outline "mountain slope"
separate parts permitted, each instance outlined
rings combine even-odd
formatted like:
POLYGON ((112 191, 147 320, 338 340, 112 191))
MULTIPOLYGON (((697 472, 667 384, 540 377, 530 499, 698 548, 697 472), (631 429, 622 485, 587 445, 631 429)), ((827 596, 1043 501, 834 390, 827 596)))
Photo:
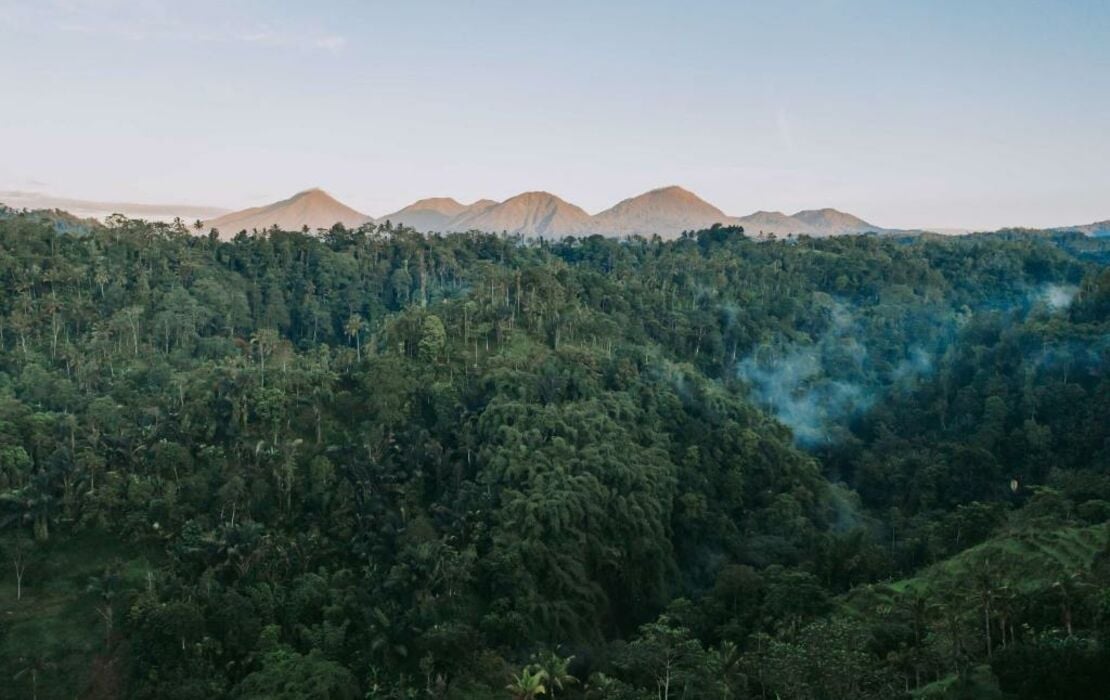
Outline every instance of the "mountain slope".
MULTIPOLYGON (((730 217, 721 210, 682 187, 668 185, 624 200, 593 216, 577 206, 547 192, 526 192, 499 203, 485 198, 468 205, 447 197, 424 198, 378 219, 422 231, 448 232, 474 230, 489 232, 506 232, 528 236, 555 237, 596 234, 618 236, 632 235, 673 237, 682 232, 708 228, 715 224, 740 225, 754 238, 800 234, 818 236, 859 234, 869 232, 889 232, 853 215, 830 208, 800 211, 791 216, 778 211, 758 211, 745 217, 730 217)), ((223 215, 205 222, 206 228, 218 228, 227 238, 242 230, 265 230, 275 225, 286 230, 329 228, 337 222, 351 228, 376 220, 342 204, 322 190, 312 188, 280 202, 223 215)), ((1090 235, 1098 235, 1098 224, 1070 229, 1091 229, 1090 235)))
POLYGON ((671 186, 653 190, 622 201, 611 208, 591 217, 588 226, 590 232, 615 235, 648 235, 657 234, 666 237, 672 237, 684 231, 707 228, 716 223, 725 223, 730 219, 719 209, 681 187, 671 186))
POLYGON ((232 236, 240 231, 265 230, 275 225, 282 230, 300 230, 306 226, 311 230, 330 227, 337 223, 354 228, 373 219, 341 203, 322 190, 315 188, 298 193, 287 199, 266 206, 250 208, 228 214, 205 222, 205 227, 218 229, 226 238, 232 236))
POLYGON ((843 235, 882 231, 883 229, 867 222, 853 215, 829 208, 814 210, 804 210, 793 214, 792 218, 797 220, 809 227, 807 232, 820 235, 843 235))
POLYGON ((154 221, 172 221, 176 216, 188 222, 198 219, 214 218, 226 214, 229 210, 215 207, 181 204, 156 204, 129 202, 103 202, 55 196, 37 192, 15 191, 0 192, 0 201, 14 209, 43 210, 63 210, 79 218, 92 218, 102 220, 112 214, 119 213, 132 218, 138 218, 154 221))
POLYGON ((472 230, 517 233, 529 236, 554 237, 576 234, 582 232, 590 220, 590 215, 580 208, 546 192, 526 192, 484 209, 463 215, 450 222, 451 230, 472 230))
POLYGON ((1110 220, 1106 220, 1084 225, 1059 227, 1051 230, 1060 232, 1077 231, 1093 237, 1110 237, 1110 220))
POLYGON ((469 205, 462 204, 452 198, 444 197, 433 197, 419 200, 397 211, 380 218, 379 221, 388 221, 421 231, 445 231, 456 230, 449 224, 460 217, 483 211, 496 204, 493 200, 481 199, 469 205))
POLYGON ((746 216, 732 219, 730 223, 738 224, 744 227, 747 234, 753 237, 764 237, 774 234, 777 238, 788 234, 818 236, 850 235, 871 232, 887 231, 853 215, 829 208, 813 210, 803 210, 791 215, 776 211, 758 211, 746 216))
POLYGON ((771 235, 781 236, 791 233, 798 233, 808 230, 809 226, 804 222, 780 212, 774 211, 758 211, 746 216, 733 218, 730 223, 743 226, 747 235, 751 237, 761 237, 771 235))
POLYGON ((480 199, 467 206, 465 210, 452 219, 448 226, 454 225, 454 222, 466 218, 478 215, 501 203, 492 199, 480 199))

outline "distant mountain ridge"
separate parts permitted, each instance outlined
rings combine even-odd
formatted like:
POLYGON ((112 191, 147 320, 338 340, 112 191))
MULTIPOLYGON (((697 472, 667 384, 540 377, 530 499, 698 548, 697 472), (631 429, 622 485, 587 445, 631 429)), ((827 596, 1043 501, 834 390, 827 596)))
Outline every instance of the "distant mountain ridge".
POLYGON ((746 233, 752 236, 786 235, 799 232, 807 228, 807 224, 781 212, 775 211, 764 211, 760 210, 746 216, 734 218, 731 223, 744 227, 746 233))
POLYGON ((775 211, 758 211, 747 216, 735 218, 733 222, 743 226, 746 232, 755 237, 772 235, 779 236, 794 234, 802 234, 818 236, 827 236, 872 233, 888 233, 894 230, 876 226, 856 216, 830 208, 814 210, 803 210, 791 215, 775 211))
POLYGON ((469 205, 464 205, 450 197, 433 197, 419 200, 397 211, 376 220, 380 222, 388 221, 422 231, 445 231, 452 221, 467 215, 479 213, 497 204, 495 201, 486 199, 479 200, 469 205))
POLYGON ((505 232, 540 237, 561 237, 582 232, 590 220, 590 215, 582 209, 550 193, 538 191, 523 193, 489 207, 460 216, 450 222, 451 230, 476 230, 494 232, 505 232))
POLYGON ((677 186, 668 186, 626 199, 590 218, 586 225, 589 232, 613 235, 636 235, 649 236, 653 234, 669 237, 677 235, 683 231, 707 228, 718 223, 730 223, 730 218, 717 208, 687 190, 677 186))
POLYGON ((871 224, 856 216, 830 208, 825 208, 816 210, 803 210, 792 215, 793 219, 800 221, 806 225, 823 232, 827 235, 839 235, 864 233, 873 231, 880 232, 884 230, 871 224))
POLYGON ((715 224, 743 226, 751 236, 760 237, 806 234, 818 236, 887 231, 855 216, 833 209, 805 210, 791 216, 778 212, 759 212, 743 217, 730 216, 686 189, 674 185, 654 189, 626 199, 595 215, 550 193, 541 191, 526 192, 500 202, 483 198, 467 206, 450 197, 436 197, 421 199, 399 210, 376 219, 343 205, 321 190, 309 190, 277 203, 232 213, 206 223, 206 228, 218 228, 223 234, 252 229, 263 230, 275 225, 285 229, 326 228, 338 222, 350 227, 373 221, 380 223, 388 222, 426 232, 479 231, 549 238, 590 235, 675 237, 683 232, 709 228, 715 224))
MULTIPOLYGON (((731 216, 684 188, 673 185, 654 189, 624 200, 594 215, 548 192, 526 192, 501 202, 483 198, 467 205, 447 196, 421 199, 397 211, 375 219, 344 204, 319 188, 306 190, 276 203, 229 213, 217 208, 182 205, 118 204, 119 214, 166 220, 178 216, 189 221, 201 219, 207 229, 216 228, 227 238, 241 231, 264 230, 275 226, 288 230, 329 228, 337 222, 351 228, 371 222, 399 225, 425 232, 479 231, 551 238, 593 235, 675 237, 682 232, 703 229, 716 224, 742 226, 751 238, 782 237, 792 235, 828 236, 873 233, 887 235, 915 235, 934 229, 899 230, 879 227, 855 215, 830 208, 802 210, 791 214, 775 211, 759 211, 743 216, 731 216)), ((17 209, 62 209, 83 216, 101 217, 117 209, 117 205, 41 195, 32 201, 28 192, 0 192, 0 200, 17 209)), ((1110 236, 1110 219, 1089 224, 1045 229, 1056 232, 1079 232, 1092 237, 1110 236)), ((942 233, 965 233, 963 229, 942 233)))
POLYGON ((341 203, 319 188, 314 188, 297 193, 289 198, 269 205, 233 212, 204 223, 206 228, 219 230, 226 238, 240 231, 265 230, 273 226, 286 230, 300 230, 306 226, 310 229, 329 228, 338 222, 351 229, 372 221, 372 217, 357 211, 341 203))
POLYGON ((101 219, 118 212, 130 217, 134 217, 157 221, 171 221, 175 216, 189 221, 221 216, 228 213, 229 209, 183 204, 158 204, 127 202, 104 202, 58 196, 37 192, 12 190, 0 192, 0 201, 13 209, 44 210, 62 210, 80 218, 92 218, 101 219))
POLYGON ((1076 231, 1092 237, 1110 237, 1110 220, 1104 220, 1089 224, 1073 226, 1058 227, 1050 230, 1058 232, 1065 232, 1076 231))

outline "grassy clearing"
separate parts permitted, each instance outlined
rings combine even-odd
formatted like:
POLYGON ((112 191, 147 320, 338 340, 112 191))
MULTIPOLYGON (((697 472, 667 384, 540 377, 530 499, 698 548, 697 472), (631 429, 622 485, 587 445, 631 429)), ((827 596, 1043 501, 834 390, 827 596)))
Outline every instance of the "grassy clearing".
MULTIPOLYGON (((88 685, 91 669, 105 648, 105 625, 95 609, 101 600, 87 590, 90 577, 101 575, 114 561, 119 563, 123 589, 137 589, 145 585, 146 574, 152 567, 152 558, 104 533, 85 532, 52 541, 38 547, 24 577, 22 599, 17 601, 14 571, 10 562, 5 560, 0 586, 0 687, 9 689, 12 697, 32 697, 34 680, 37 675, 37 697, 41 699, 78 697, 88 685)), ((117 625, 123 612, 117 607, 117 625)), ((0 545, 7 545, 9 540, 0 538, 0 545)))
MULTIPOLYGON (((1097 554, 1105 548, 1110 537, 1110 523, 1085 527, 1059 526, 1053 528, 1030 526, 1004 533, 925 569, 913 577, 881 585, 869 587, 867 599, 887 593, 929 595, 935 591, 958 585, 969 585, 976 573, 988 569, 1003 583, 1020 593, 1033 593, 1047 589, 1062 576, 1090 570, 1097 554)), ((858 597, 864 599, 863 595, 849 594, 848 601, 858 597)))

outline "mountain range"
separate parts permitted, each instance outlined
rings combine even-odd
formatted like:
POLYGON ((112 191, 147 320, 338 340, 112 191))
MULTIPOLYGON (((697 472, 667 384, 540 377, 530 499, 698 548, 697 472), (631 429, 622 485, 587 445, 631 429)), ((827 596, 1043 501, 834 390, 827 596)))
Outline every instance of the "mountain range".
POLYGON ((274 204, 231 213, 205 222, 205 228, 216 228, 226 236, 242 230, 265 229, 275 224, 284 229, 327 228, 338 222, 350 227, 369 222, 388 222, 422 231, 469 231, 504 232, 532 237, 556 238, 571 235, 632 235, 674 237, 683 231, 707 228, 715 224, 742 226, 754 236, 784 235, 798 233, 820 236, 888 231, 858 217, 831 209, 807 210, 788 215, 778 212, 759 212, 743 217, 730 216, 688 190, 674 185, 657 189, 626 199, 595 215, 550 193, 537 191, 523 193, 500 202, 484 199, 468 204, 444 197, 422 199, 399 210, 376 219, 344 205, 320 189, 307 190, 274 204))
MULTIPOLYGON (((329 228, 339 222, 350 229, 369 222, 398 224, 424 232, 482 231, 551 238, 597 234, 616 236, 640 235, 673 238, 683 231, 707 228, 715 224, 743 226, 748 235, 758 238, 796 234, 827 236, 874 232, 880 234, 921 233, 880 227, 851 214, 830 208, 803 210, 791 214, 775 211, 758 211, 745 216, 731 216, 687 190, 675 185, 656 189, 623 200, 594 216, 576 205, 547 192, 526 192, 500 202, 485 198, 466 205, 446 196, 422 199, 377 219, 347 206, 317 187, 271 204, 232 212, 212 207, 95 202, 18 191, 0 192, 0 200, 17 209, 64 209, 82 217, 102 218, 115 211, 129 216, 168 221, 178 216, 189 221, 200 219, 206 229, 216 229, 227 238, 241 231, 264 230, 274 226, 288 230, 329 228)), ((1059 227, 1052 231, 1076 231, 1091 236, 1110 236, 1110 220, 1083 225, 1059 227)), ((963 229, 939 232, 944 233, 967 233, 963 229)))
POLYGON ((54 196, 40 192, 16 190, 0 191, 0 202, 14 209, 43 210, 62 210, 80 218, 104 219, 114 213, 122 213, 130 217, 141 218, 153 221, 171 221, 176 217, 189 220, 217 217, 230 211, 224 208, 179 204, 153 204, 129 202, 105 202, 54 196))

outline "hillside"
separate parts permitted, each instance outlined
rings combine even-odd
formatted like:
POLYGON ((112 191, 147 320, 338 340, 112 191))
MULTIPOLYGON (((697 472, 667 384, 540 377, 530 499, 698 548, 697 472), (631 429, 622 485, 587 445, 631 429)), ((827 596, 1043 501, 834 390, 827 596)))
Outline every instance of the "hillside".
MULTIPOLYGON (((168 234, 166 225, 122 220, 73 236, 41 216, 3 210, 0 224, 0 476, 0 672, 12 697, 67 698, 534 697, 536 679, 561 678, 561 700, 656 697, 669 662, 672 697, 896 700, 977 667, 982 681, 1022 700, 1054 696, 1035 684, 1057 684, 1079 699, 1108 681, 1103 593, 1110 585, 1105 521, 1110 520, 1110 343, 1110 277, 1098 257, 1073 253, 1075 238, 1091 249, 1110 248, 1110 240, 1027 232, 912 242, 883 237, 758 241, 713 229, 662 242, 599 237, 525 243, 495 234, 430 236, 378 224, 331 237, 291 232, 229 240, 168 234)), ((517 199, 518 224, 546 231, 576 211, 538 192, 517 199)))
MULTIPOLYGON (((558 238, 569 235, 646 236, 659 235, 668 239, 682 232, 708 228, 715 224, 742 225, 751 236, 758 238, 806 233, 815 236, 842 235, 884 230, 857 217, 834 209, 804 210, 791 217, 780 212, 759 211, 745 217, 732 217, 684 188, 669 185, 628 198, 593 216, 577 206, 547 192, 527 192, 501 202, 483 198, 466 206, 450 197, 424 198, 376 220, 421 231, 454 232, 474 230, 492 233, 507 232, 532 237, 558 238)), ((315 189, 302 192, 287 200, 228 214, 205 222, 206 228, 218 228, 225 237, 243 230, 263 230, 276 224, 286 230, 327 228, 338 222, 350 228, 375 220, 339 202, 322 191, 315 189)))
POLYGON ((465 213, 453 220, 450 224, 453 230, 476 230, 488 232, 505 232, 545 238, 556 238, 579 233, 588 228, 590 217, 584 210, 547 192, 527 192, 481 210, 465 213))
POLYGON ((1093 237, 1110 237, 1110 220, 1105 220, 1083 225, 1059 227, 1051 230, 1059 232, 1077 231, 1093 237))
POLYGON ((38 192, 16 191, 2 191, 0 195, 0 202, 16 210, 62 211, 75 218, 102 220, 113 214, 122 214, 129 217, 154 221, 170 222, 176 217, 188 222, 213 218, 226 214, 229 210, 217 207, 182 204, 158 204, 118 201, 97 201, 55 196, 38 192))
POLYGON ((810 228, 806 223, 778 211, 765 211, 761 210, 745 216, 733 218, 730 223, 744 227, 746 233, 751 237, 762 238, 771 235, 781 237, 788 234, 805 232, 810 228))
MULTIPOLYGON (((55 219, 67 217, 86 227, 93 218, 101 221, 113 212, 150 221, 202 220, 207 228, 217 228, 227 237, 241 230, 262 230, 275 224, 287 230, 328 228, 338 221, 351 228, 375 220, 423 231, 445 232, 475 230, 558 237, 566 235, 651 236, 673 237, 681 232, 707 228, 716 223, 743 226, 748 235, 758 239, 791 234, 817 237, 864 234, 915 235, 931 232, 962 236, 972 231, 958 228, 897 230, 878 226, 850 213, 831 208, 802 210, 790 215, 777 211, 758 211, 745 216, 731 216, 682 187, 668 185, 628 198, 593 216, 570 203, 547 193, 527 193, 502 203, 486 198, 465 205, 450 197, 427 197, 376 219, 350 208, 319 189, 307 190, 282 201, 230 213, 225 209, 207 206, 94 201, 51 196, 33 192, 13 191, 0 192, 0 202, 16 210, 52 211, 55 219)), ((1081 225, 1045 229, 1057 233, 1078 232, 1090 237, 1110 237, 1110 219, 1081 225)))
POLYGON ((857 234, 869 232, 879 232, 884 230, 853 215, 829 208, 814 210, 803 210, 793 214, 792 218, 803 223, 807 228, 806 232, 816 235, 842 235, 857 234))
POLYGON ((779 237, 789 234, 803 234, 816 237, 859 234, 870 232, 882 232, 886 230, 873 225, 856 216, 830 208, 813 210, 803 210, 791 215, 776 211, 758 211, 747 216, 734 218, 732 222, 743 226, 748 233, 754 237, 761 238, 772 234, 779 237))
POLYGON ((708 228, 714 224, 727 222, 729 218, 722 211, 682 187, 670 186, 653 190, 622 201, 616 205, 590 218, 587 227, 590 232, 606 235, 638 235, 647 236, 658 234, 664 237, 672 237, 682 232, 708 228))
POLYGON ((912 577, 855 591, 856 597, 867 601, 869 589, 882 594, 936 596, 960 587, 988 573, 998 588, 1028 596, 1048 594, 1059 582, 1075 575, 1091 576, 1099 557, 1110 545, 1110 522, 1086 526, 1041 522, 1016 527, 922 570, 912 577))
POLYGON ((274 226, 284 230, 296 231, 306 227, 310 230, 331 228, 336 222, 353 229, 373 219, 341 203, 322 190, 315 188, 300 192, 287 199, 266 206, 250 208, 224 215, 204 222, 205 229, 218 229, 223 237, 231 237, 241 231, 262 231, 274 226))
POLYGON ((395 225, 403 225, 419 231, 444 231, 455 230, 452 222, 462 217, 481 212, 497 203, 492 200, 483 199, 466 206, 449 197, 434 197, 419 200, 397 211, 379 218, 380 221, 389 221, 395 225))
POLYGON ((73 233, 84 234, 102 226, 102 222, 95 218, 87 218, 79 217, 70 212, 59 209, 47 209, 23 210, 10 207, 0 202, 0 220, 14 218, 21 218, 49 222, 58 233, 73 233))

